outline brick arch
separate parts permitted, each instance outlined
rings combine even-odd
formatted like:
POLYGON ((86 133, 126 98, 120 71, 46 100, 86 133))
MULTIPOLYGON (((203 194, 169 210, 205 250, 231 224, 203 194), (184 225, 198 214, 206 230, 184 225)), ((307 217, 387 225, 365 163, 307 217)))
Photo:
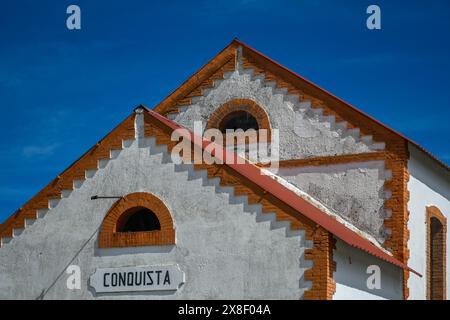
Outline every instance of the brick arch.
POLYGON ((427 262, 427 300, 431 299, 446 300, 446 241, 447 219, 439 209, 435 206, 426 206, 427 242, 426 250, 427 262), (441 227, 440 233, 434 236, 431 233, 432 219, 436 219, 440 223, 441 227), (434 256, 435 261, 432 261, 431 253, 431 249, 440 251, 440 256, 434 256), (432 280, 432 272, 435 274, 432 280))
POLYGON ((100 248, 123 247, 145 246, 156 245, 171 245, 175 244, 175 231, 171 214, 165 204, 157 197, 150 193, 139 192, 126 195, 115 202, 106 215, 100 228, 98 244, 100 248), (156 231, 122 232, 117 232, 117 224, 121 216, 131 209, 141 206, 152 211, 157 217, 159 221, 161 229, 156 231))
POLYGON ((266 111, 254 101, 249 99, 234 99, 229 101, 222 105, 214 111, 210 117, 206 127, 206 129, 219 128, 220 124, 227 116, 233 112, 240 111, 245 111, 252 115, 256 120, 258 124, 258 129, 267 129, 267 142, 271 142, 271 127, 270 123, 269 118, 266 111))

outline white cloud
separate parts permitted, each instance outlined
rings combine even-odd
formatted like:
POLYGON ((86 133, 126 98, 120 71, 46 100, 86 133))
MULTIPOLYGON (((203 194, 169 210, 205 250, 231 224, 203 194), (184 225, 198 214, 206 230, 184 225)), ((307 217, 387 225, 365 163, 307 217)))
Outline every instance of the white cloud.
POLYGON ((43 157, 49 156, 53 154, 55 150, 58 146, 57 144, 51 144, 53 145, 43 146, 28 146, 24 147, 22 151, 25 156, 28 157, 32 157, 36 156, 43 157))

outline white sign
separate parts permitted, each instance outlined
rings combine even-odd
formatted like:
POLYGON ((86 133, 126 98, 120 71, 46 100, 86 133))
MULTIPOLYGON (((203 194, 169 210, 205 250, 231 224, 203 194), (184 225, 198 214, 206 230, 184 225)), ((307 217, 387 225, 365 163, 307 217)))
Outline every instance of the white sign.
POLYGON ((184 273, 181 270, 178 265, 158 265, 154 266, 121 267, 117 268, 104 268, 96 269, 95 273, 90 276, 90 285, 94 288, 97 293, 112 292, 124 292, 173 290, 177 290, 185 281, 184 273))

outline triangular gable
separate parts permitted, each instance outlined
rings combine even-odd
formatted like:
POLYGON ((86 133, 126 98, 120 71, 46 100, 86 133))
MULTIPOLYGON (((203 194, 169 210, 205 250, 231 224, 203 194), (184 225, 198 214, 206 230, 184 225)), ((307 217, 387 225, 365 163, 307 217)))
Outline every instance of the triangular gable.
MULTIPOLYGON (((222 153, 217 155, 218 158, 223 164, 239 174, 242 178, 247 180, 256 185, 261 190, 264 195, 272 196, 279 200, 284 204, 293 209, 304 218, 323 228, 348 244, 352 246, 406 270, 411 271, 420 276, 420 274, 375 245, 368 240, 335 219, 298 195, 294 192, 272 178, 262 173, 262 169, 255 165, 247 161, 242 160, 231 163, 227 163, 224 159, 237 159, 238 155, 226 148, 222 148, 222 153), (226 155, 231 153, 231 157, 226 155)), ((188 130, 154 111, 146 108, 146 115, 151 119, 148 121, 155 121, 164 127, 166 135, 169 137, 174 130, 181 129, 188 130)), ((207 149, 208 145, 214 143, 199 137, 195 137, 194 133, 190 131, 184 137, 203 150, 207 149)), ((166 139, 168 144, 175 144, 175 142, 166 139)), ((299 219, 295 214, 294 218, 299 219)))
MULTIPOLYGON (((384 225, 385 229, 391 230, 391 235, 382 246, 392 251, 396 258, 406 263, 409 257, 409 252, 407 243, 409 238, 408 227, 408 205, 409 194, 407 186, 409 178, 407 167, 409 157, 408 143, 412 144, 436 161, 439 166, 450 173, 450 168, 418 144, 348 103, 339 98, 238 40, 234 39, 223 51, 204 66, 181 86, 155 107, 155 111, 165 116, 178 111, 178 107, 191 105, 193 97, 200 96, 213 85, 214 79, 223 79, 223 72, 237 70, 237 68, 250 68, 257 74, 264 74, 265 80, 276 81, 277 88, 286 88, 289 94, 295 94, 306 100, 311 100, 313 109, 315 107, 322 109, 325 116, 334 116, 336 123, 342 122, 345 127, 359 131, 360 136, 385 145, 384 157, 386 168, 392 172, 392 178, 386 181, 384 186, 385 190, 395 190, 391 198, 385 201, 385 209, 391 213, 391 217, 385 220, 384 225)), ((409 273, 405 272, 404 277, 404 297, 408 296, 407 282, 409 273)))
POLYGON ((236 39, 235 38, 226 48, 159 104, 155 107, 155 111, 165 116, 175 113, 182 107, 189 107, 192 103, 194 97, 204 95, 213 84, 215 79, 223 79, 223 73, 227 71, 235 71, 239 68, 252 69, 255 74, 263 74, 266 81, 276 81, 276 87, 287 89, 288 94, 298 95, 301 100, 310 100, 313 108, 320 108, 325 116, 334 116, 336 123, 343 123, 345 127, 359 131, 361 137, 365 136, 372 141, 385 144, 385 160, 386 168, 392 172, 392 178, 383 185, 388 190, 395 190, 392 197, 385 201, 385 208, 392 213, 390 218, 385 220, 384 227, 391 230, 391 237, 384 242, 384 247, 392 251, 397 259, 406 262, 409 256, 407 245, 408 238, 407 231, 408 212, 407 203, 407 186, 409 175, 407 171, 408 151, 405 138, 361 111, 279 64, 236 39))
POLYGON ((277 80, 278 86, 287 88, 289 93, 296 94, 301 94, 304 98, 312 101, 313 106, 326 107, 325 113, 336 116, 336 122, 346 121, 350 128, 359 128, 362 135, 372 135, 375 141, 384 141, 392 139, 392 135, 413 144, 437 162, 445 169, 450 171, 450 167, 417 143, 408 138, 359 109, 341 99, 317 85, 280 64, 237 39, 234 39, 230 44, 195 73, 153 109, 163 115, 176 111, 176 106, 189 105, 189 99, 202 94, 201 90, 206 89, 212 85, 212 81, 222 78, 224 72, 235 70, 238 64, 239 56, 238 50, 242 47, 241 58, 242 67, 255 68, 256 72, 265 73, 267 80, 277 80))

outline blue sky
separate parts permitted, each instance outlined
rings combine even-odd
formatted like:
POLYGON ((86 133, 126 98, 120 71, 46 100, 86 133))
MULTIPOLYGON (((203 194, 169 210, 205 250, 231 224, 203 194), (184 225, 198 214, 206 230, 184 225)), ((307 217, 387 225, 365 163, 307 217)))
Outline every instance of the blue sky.
POLYGON ((154 106, 236 37, 284 65, 361 109, 419 143, 445 162, 450 164, 450 121, 450 1, 331 1, 319 0, 271 1, 265 0, 217 1, 99 1, 71 0, 37 1, 11 0, 0 3, 0 129, 2 133, 0 153, 0 222, 4 220, 120 122, 139 104, 154 106), (66 7, 71 4, 79 4, 82 14, 82 30, 70 32, 66 27, 66 7), (365 27, 366 9, 371 4, 380 5, 382 13, 382 30, 370 31, 365 27))

